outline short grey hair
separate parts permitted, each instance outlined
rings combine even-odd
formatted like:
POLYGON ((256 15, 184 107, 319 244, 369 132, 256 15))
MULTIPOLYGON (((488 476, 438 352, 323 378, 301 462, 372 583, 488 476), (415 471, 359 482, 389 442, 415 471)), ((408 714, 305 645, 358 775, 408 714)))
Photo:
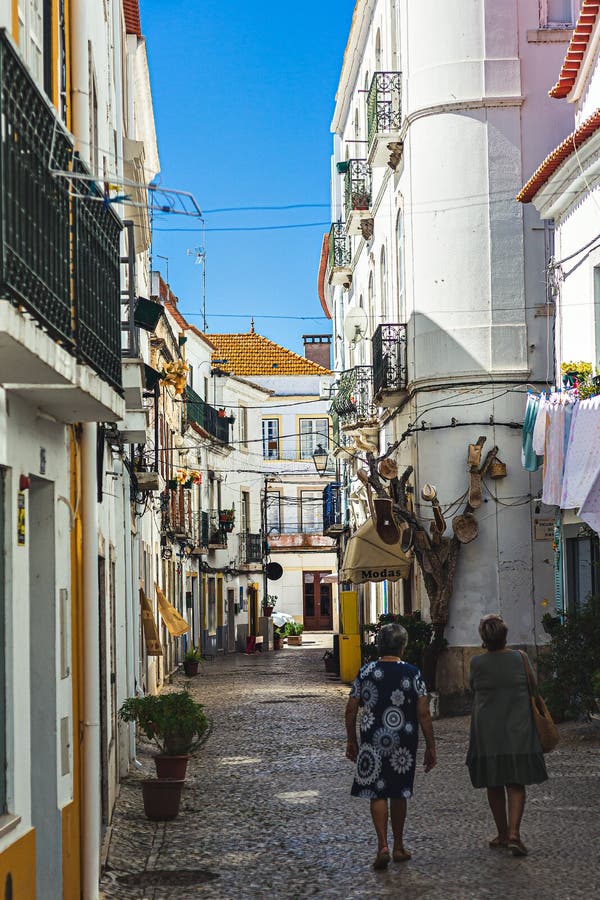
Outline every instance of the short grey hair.
POLYGON ((479 633, 484 647, 489 650, 493 651, 503 649, 506 645, 508 629, 502 617, 498 614, 488 614, 481 619, 479 626, 479 633))
POLYGON ((377 643, 380 655, 392 655, 401 656, 408 642, 408 634, 405 628, 401 625, 397 623, 390 623, 381 627, 377 637, 377 643))

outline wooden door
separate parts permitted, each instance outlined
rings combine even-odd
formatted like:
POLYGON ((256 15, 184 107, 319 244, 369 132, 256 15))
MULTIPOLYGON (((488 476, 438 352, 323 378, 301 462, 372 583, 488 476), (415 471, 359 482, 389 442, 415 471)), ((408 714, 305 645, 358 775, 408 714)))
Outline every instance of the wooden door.
POLYGON ((323 581, 324 576, 330 574, 329 572, 304 572, 303 580, 304 625, 306 630, 331 630, 333 626, 332 593, 332 584, 323 581))

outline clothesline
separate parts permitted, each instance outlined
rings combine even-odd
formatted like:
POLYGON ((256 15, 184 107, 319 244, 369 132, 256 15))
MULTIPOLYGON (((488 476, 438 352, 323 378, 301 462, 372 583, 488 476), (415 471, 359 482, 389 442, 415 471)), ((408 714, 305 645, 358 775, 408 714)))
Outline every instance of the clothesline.
POLYGON ((600 395, 579 401, 576 390, 566 390, 538 394, 528 393, 523 427, 522 444, 522 462, 525 469, 532 472, 543 466, 543 480, 542 503, 562 509, 578 509, 580 518, 596 531, 600 531, 600 395))

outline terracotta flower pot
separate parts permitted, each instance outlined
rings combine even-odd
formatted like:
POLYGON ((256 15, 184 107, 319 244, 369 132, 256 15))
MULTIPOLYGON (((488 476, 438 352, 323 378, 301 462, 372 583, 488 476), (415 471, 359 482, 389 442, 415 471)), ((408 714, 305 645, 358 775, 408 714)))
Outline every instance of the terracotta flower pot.
POLYGON ((198 674, 199 666, 199 662, 195 661, 188 660, 184 660, 183 667, 184 665, 184 671, 187 676, 194 676, 198 674))
POLYGON ((186 773, 189 755, 177 755, 173 756, 167 755, 155 755, 154 760, 158 779, 184 780, 186 773))
POLYGON ((180 802, 183 780, 160 779, 147 779, 142 782, 142 788, 145 814, 151 820, 162 821, 174 819, 179 813, 180 802))
POLYGON ((284 649, 284 639, 275 637, 274 640, 274 650, 280 650, 284 649))
POLYGON ((263 606, 263 613, 264 617, 271 617, 274 607, 272 606, 263 606))
POLYGON ((302 634, 299 635, 288 635, 288 646, 302 646, 302 634))

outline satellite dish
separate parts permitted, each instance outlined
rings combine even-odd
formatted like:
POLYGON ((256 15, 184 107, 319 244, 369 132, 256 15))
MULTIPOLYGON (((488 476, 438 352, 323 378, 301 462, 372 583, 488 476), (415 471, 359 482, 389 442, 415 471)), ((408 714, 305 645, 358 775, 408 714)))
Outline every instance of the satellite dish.
POLYGON ((278 580, 282 577, 283 573, 283 568, 279 563, 275 562, 269 562, 266 566, 266 575, 269 580, 278 580))
POLYGON ((364 309, 360 307, 354 307, 347 312, 344 319, 344 334, 347 340, 353 344, 357 344, 366 337, 368 322, 368 316, 364 309))

